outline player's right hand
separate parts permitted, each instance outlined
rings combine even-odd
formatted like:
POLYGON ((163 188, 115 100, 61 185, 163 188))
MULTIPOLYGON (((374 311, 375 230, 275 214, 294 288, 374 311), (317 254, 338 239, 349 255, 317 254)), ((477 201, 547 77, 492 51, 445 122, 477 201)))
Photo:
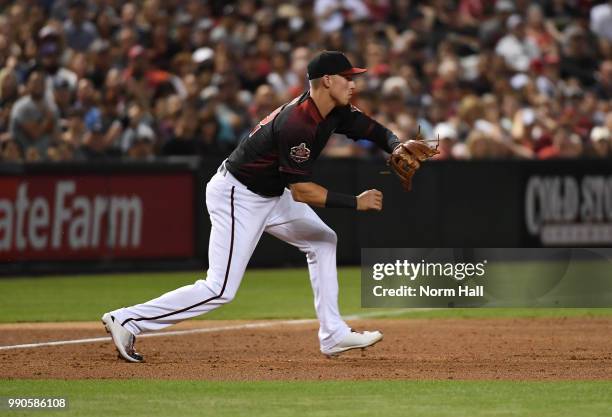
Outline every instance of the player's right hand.
POLYGON ((383 209, 382 208, 383 195, 381 191, 374 189, 365 191, 357 196, 357 210, 364 211, 371 210, 375 210, 379 211, 383 209))

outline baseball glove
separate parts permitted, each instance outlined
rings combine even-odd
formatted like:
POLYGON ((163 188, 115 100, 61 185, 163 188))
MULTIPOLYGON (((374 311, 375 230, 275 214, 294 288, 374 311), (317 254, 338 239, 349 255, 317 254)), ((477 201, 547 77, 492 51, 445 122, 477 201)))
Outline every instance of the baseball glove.
POLYGON ((403 143, 396 147, 390 156, 388 163, 399 178, 405 191, 410 191, 412 187, 412 178, 423 162, 439 153, 436 146, 434 149, 426 144, 419 131, 415 139, 403 143))

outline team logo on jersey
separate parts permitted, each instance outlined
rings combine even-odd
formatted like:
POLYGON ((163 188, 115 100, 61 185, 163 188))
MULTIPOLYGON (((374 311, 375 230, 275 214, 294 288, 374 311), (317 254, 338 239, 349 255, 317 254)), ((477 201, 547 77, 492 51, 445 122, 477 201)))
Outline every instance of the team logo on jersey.
POLYGON ((290 157, 296 162, 300 163, 304 162, 308 160, 310 156, 310 149, 307 148, 305 143, 301 143, 300 145, 292 147, 290 151, 290 157))

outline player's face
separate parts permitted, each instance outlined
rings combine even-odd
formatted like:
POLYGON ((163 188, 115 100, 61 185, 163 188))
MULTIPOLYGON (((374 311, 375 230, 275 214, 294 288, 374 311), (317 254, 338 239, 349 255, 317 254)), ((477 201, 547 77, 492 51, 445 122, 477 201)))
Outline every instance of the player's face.
POLYGON ((344 106, 348 104, 354 92, 355 86, 352 76, 348 75, 331 75, 330 94, 333 100, 340 106, 344 106))

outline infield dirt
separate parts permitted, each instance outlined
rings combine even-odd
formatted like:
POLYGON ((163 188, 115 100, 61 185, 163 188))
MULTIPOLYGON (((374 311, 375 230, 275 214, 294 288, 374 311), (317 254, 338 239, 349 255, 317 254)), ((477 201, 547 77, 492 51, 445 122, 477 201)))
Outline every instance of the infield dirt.
MULTIPOLYGON (((348 352, 340 357, 329 359, 318 353, 317 324, 276 325, 264 328, 236 330, 222 330, 209 333, 138 339, 136 347, 145 356, 146 363, 135 364, 119 361, 111 341, 81 344, 6 350, 0 350, 0 378, 67 379, 91 379, 120 378, 222 380, 330 380, 339 379, 362 380, 384 379, 553 380, 612 380, 612 318, 496 319, 423 319, 361 320, 349 322, 357 329, 380 329, 384 334, 384 340, 373 348, 348 352)), ((106 336, 101 323, 76 323, 0 324, 0 346, 106 336)), ((241 324, 237 321, 192 321, 175 326, 170 330, 218 327, 241 324)))

